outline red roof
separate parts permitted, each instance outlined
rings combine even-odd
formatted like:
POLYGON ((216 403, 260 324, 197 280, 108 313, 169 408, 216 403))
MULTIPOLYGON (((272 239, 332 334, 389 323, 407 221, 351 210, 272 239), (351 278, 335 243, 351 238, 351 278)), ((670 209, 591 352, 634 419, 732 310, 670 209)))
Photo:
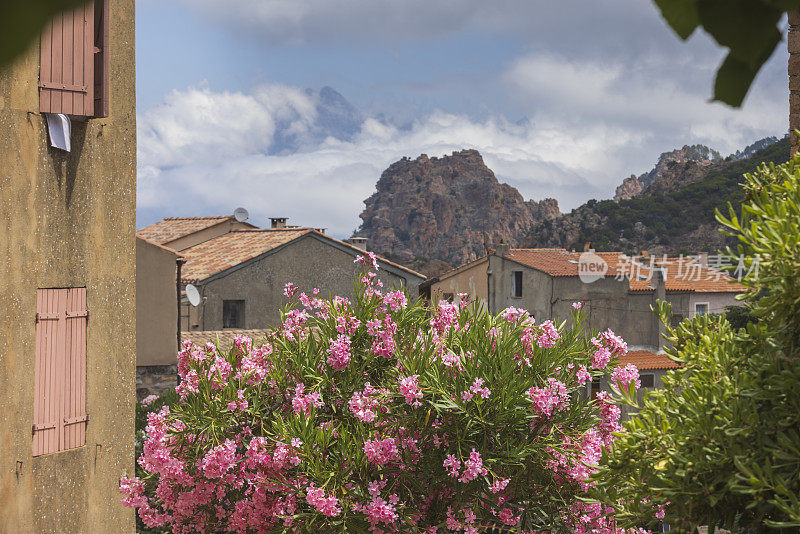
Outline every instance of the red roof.
POLYGON ((313 231, 307 228, 299 229, 272 229, 233 231, 208 240, 182 251, 187 260, 182 269, 182 282, 189 283, 199 281, 279 247, 313 231))
POLYGON ((670 359, 668 355, 661 353, 655 353, 645 350, 634 350, 619 358, 621 367, 628 364, 633 364, 640 370, 666 370, 680 368, 679 364, 670 359))
MULTIPOLYGON (((703 265, 694 257, 651 257, 647 258, 626 256, 620 252, 593 252, 609 265, 605 277, 626 277, 629 281, 629 290, 634 291, 653 291, 652 266, 663 268, 665 272, 666 291, 714 292, 719 293, 743 293, 746 288, 722 271, 703 265)), ((577 277, 580 259, 582 252, 571 252, 561 248, 548 249, 510 249, 505 257, 555 277, 577 277)))
MULTIPOLYGON (((313 234, 350 249, 355 255, 364 254, 363 250, 345 242, 340 241, 310 228, 279 228, 271 229, 235 230, 198 244, 181 252, 187 260, 182 269, 182 282, 189 283, 200 281, 272 250, 308 234, 313 234)), ((380 263, 387 264, 425 280, 424 275, 378 256, 380 263)))
POLYGON ((210 216, 206 217, 169 217, 138 230, 137 234, 146 239, 162 245, 213 226, 226 221, 233 219, 233 216, 210 216))

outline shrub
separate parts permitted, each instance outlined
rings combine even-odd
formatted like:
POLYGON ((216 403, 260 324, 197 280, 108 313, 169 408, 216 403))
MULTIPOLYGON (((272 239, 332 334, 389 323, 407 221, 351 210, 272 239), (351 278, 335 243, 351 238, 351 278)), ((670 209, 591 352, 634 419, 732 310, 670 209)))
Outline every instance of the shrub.
MULTIPOLYGON (((675 330, 669 330, 670 356, 684 366, 664 377, 665 389, 647 395, 637 417, 626 423, 628 431, 608 454, 596 479, 599 483, 594 493, 597 498, 615 505, 618 519, 632 523, 642 521, 655 522, 652 503, 664 506, 665 521, 687 532, 702 524, 730 528, 749 527, 762 528, 800 528, 800 344, 800 160, 796 158, 784 165, 763 165, 755 175, 745 175, 744 188, 748 198, 739 217, 731 207, 728 218, 718 213, 718 219, 739 242, 737 249, 725 251, 750 273, 742 282, 748 287, 746 311, 750 318, 740 329, 723 316, 705 316, 682 322, 675 330)), ((667 306, 660 307, 662 320, 666 319, 667 306)))
MULTIPOLYGON (((624 342, 609 331, 587 340, 580 311, 575 310, 574 327, 534 322, 526 312, 511 308, 494 317, 476 303, 441 302, 430 308, 398 291, 384 292, 374 272, 365 272, 355 287, 355 299, 309 295, 288 284, 285 293, 290 300, 282 313, 283 322, 260 344, 239 336, 230 351, 186 342, 179 356, 179 402, 148 414, 147 438, 139 461, 146 475, 122 481, 123 503, 136 507, 147 526, 170 526, 173 532, 442 532, 446 529, 474 532, 486 525, 500 525, 518 531, 569 529, 579 532, 610 528, 613 520, 602 505, 582 503, 602 450, 614 440, 620 413, 616 401, 635 397, 636 369, 614 373, 617 395, 586 399, 586 385, 595 377, 609 374, 608 363, 627 350, 624 342)), ((358 259, 371 269, 377 269, 373 256, 358 259)))

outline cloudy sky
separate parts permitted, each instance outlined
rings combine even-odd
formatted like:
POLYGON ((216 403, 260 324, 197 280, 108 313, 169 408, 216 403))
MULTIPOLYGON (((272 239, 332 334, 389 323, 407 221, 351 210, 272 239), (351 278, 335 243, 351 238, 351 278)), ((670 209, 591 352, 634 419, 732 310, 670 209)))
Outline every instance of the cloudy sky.
POLYGON ((741 111, 709 102, 714 72, 725 53, 700 31, 684 44, 664 25, 651 1, 642 0, 496 0, 137 0, 137 75, 139 154, 138 226, 169 216, 227 214, 240 205, 249 209, 253 223, 263 225, 271 215, 289 217, 291 223, 328 228, 336 237, 347 237, 361 223, 358 217, 382 170, 402 156, 441 155, 464 148, 477 148, 499 179, 517 187, 525 198, 555 197, 565 212, 592 198, 609 198, 624 177, 651 169, 659 154, 686 144, 704 143, 726 155, 766 135, 781 135, 789 128, 785 45, 762 70, 741 111))

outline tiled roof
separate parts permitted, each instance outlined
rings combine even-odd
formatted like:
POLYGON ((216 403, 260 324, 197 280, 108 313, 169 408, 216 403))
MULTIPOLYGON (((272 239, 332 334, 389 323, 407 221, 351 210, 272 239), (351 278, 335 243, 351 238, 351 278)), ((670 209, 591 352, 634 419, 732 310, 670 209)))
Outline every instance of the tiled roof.
MULTIPOLYGON (((200 281, 292 241, 307 234, 313 234, 347 248, 355 254, 364 254, 363 250, 350 244, 320 233, 310 228, 282 228, 273 229, 236 230, 201 243, 182 251, 187 260, 182 269, 182 282, 189 283, 200 281)), ((389 265, 424 280, 425 276, 408 268, 378 256, 379 263, 389 265)))
MULTIPOLYGON (((734 293, 742 293, 746 288, 738 283, 730 276, 716 269, 701 266, 697 259, 689 257, 655 257, 655 265, 664 267, 666 291, 676 291, 734 293)), ((565 249, 554 248, 552 249, 511 249, 506 257, 555 277, 578 277, 578 264, 582 252, 570 252, 565 249)), ((651 278, 650 260, 636 257, 636 264, 632 258, 623 255, 619 252, 594 252, 609 265, 606 277, 626 276, 629 280, 630 291, 653 291, 653 286, 651 278)))
POLYGON ((294 240, 313 231, 307 228, 298 229, 272 229, 233 231, 200 243, 181 252, 188 259, 182 270, 182 282, 189 283, 202 280, 294 240))
POLYGON ((633 364, 640 370, 663 370, 676 369, 681 366, 669 358, 666 354, 660 353, 655 353, 645 350, 630 351, 619 359, 622 366, 629 364, 633 364))
POLYGON ((164 246, 143 236, 137 232, 136 237, 149 244, 165 251, 171 253, 177 257, 178 259, 183 258, 182 254, 174 250, 164 246))
POLYGON ((263 329, 228 329, 216 331, 185 331, 180 334, 183 341, 189 340, 193 341, 196 345, 203 345, 209 342, 217 344, 223 350, 227 350, 232 346, 235 336, 240 335, 247 336, 257 343, 262 341, 266 335, 267 330, 263 329))
POLYGON ((138 230, 137 234, 149 240, 163 245, 187 235, 197 232, 233 218, 232 216, 211 216, 207 217, 169 217, 138 230))

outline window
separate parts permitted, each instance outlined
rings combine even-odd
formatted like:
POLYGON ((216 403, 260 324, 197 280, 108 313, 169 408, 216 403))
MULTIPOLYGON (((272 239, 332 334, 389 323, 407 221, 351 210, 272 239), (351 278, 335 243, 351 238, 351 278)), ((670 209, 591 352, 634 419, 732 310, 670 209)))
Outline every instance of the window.
POLYGON ((698 315, 703 315, 708 314, 709 310, 709 303, 696 303, 695 306, 695 314, 698 315))
POLYGON ((56 15, 43 29, 40 45, 39 110, 43 113, 61 113, 74 116, 91 117, 103 117, 108 115, 109 99, 109 15, 108 0, 96 0, 56 15))
POLYGON ((88 316, 85 288, 68 288, 64 289, 38 289, 37 296, 34 389, 33 456, 37 456, 75 448, 85 445, 86 425, 89 419, 86 410, 86 340, 88 316))
POLYGON ((601 386, 600 379, 596 378, 592 380, 591 385, 591 390, 590 397, 591 399, 595 399, 597 397, 601 390, 601 386))
POLYGON ((522 293, 522 287, 523 289, 522 280, 522 271, 512 271, 512 289, 511 293, 513 298, 521 298, 523 294, 522 293))
POLYGON ((223 328, 244 328, 245 304, 245 300, 225 300, 223 303, 223 328))
POLYGON ((642 387, 647 388, 653 388, 654 386, 654 374, 642 374, 640 377, 641 385, 642 387))
POLYGON ((671 317, 670 324, 672 328, 675 328, 683 321, 684 317, 682 314, 673 314, 671 317))

